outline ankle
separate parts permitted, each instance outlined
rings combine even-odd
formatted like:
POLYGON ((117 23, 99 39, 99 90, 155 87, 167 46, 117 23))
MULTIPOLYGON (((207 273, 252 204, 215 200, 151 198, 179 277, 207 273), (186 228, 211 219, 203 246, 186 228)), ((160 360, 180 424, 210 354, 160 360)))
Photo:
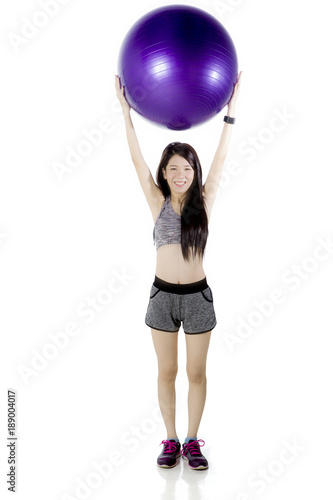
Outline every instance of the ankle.
POLYGON ((186 437, 184 442, 185 444, 189 443, 190 440, 197 440, 197 439, 196 435, 195 437, 186 437))

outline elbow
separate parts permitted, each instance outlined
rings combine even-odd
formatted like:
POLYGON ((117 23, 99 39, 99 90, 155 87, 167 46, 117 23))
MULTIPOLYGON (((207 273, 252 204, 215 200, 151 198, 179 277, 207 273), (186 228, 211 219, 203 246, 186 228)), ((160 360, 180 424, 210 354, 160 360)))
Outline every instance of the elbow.
POLYGON ((228 153, 224 152, 218 155, 218 161, 219 165, 223 165, 226 159, 227 155, 227 154, 228 153))
POLYGON ((216 167, 214 168, 220 169, 222 168, 227 156, 226 152, 220 152, 222 153, 217 152, 214 158, 213 165, 216 167))
POLYGON ((139 157, 132 156, 131 159, 132 157, 132 161, 135 167, 138 167, 142 162, 142 158, 137 158, 139 157))

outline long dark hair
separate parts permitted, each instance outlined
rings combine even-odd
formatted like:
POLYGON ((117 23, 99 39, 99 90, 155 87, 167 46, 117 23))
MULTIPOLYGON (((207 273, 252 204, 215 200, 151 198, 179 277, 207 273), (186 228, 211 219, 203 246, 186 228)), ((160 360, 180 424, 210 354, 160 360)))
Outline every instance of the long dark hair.
POLYGON ((184 199, 181 204, 181 243, 182 253, 185 260, 189 261, 189 250, 192 249, 192 255, 196 256, 198 253, 203 259, 208 235, 208 220, 205 201, 203 196, 202 175, 201 165, 197 154, 193 147, 188 144, 179 142, 173 142, 166 147, 163 152, 156 176, 157 184, 162 191, 165 198, 171 194, 169 186, 166 179, 164 179, 162 169, 165 169, 172 156, 178 155, 187 160, 194 170, 194 177, 191 185, 187 191, 184 199))

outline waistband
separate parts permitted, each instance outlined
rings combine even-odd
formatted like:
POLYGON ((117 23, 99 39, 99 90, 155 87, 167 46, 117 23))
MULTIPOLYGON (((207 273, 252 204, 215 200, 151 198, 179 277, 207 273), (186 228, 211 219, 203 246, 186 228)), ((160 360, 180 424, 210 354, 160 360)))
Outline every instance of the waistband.
POLYGON ((190 283, 182 284, 171 283, 161 279, 155 275, 155 279, 153 285, 163 291, 170 293, 181 294, 185 294, 196 293, 205 290, 208 286, 206 277, 199 281, 190 283))

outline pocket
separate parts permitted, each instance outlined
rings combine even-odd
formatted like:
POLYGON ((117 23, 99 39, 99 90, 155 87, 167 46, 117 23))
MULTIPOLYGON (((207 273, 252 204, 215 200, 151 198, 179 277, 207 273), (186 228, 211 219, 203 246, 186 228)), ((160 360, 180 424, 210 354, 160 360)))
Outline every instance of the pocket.
POLYGON ((154 285, 152 285, 150 292, 150 299, 154 298, 160 291, 161 290, 154 285))
POLYGON ((201 292, 202 296, 203 294, 204 299, 208 301, 209 302, 213 302, 213 296, 212 291, 210 287, 209 287, 202 291, 201 292))

